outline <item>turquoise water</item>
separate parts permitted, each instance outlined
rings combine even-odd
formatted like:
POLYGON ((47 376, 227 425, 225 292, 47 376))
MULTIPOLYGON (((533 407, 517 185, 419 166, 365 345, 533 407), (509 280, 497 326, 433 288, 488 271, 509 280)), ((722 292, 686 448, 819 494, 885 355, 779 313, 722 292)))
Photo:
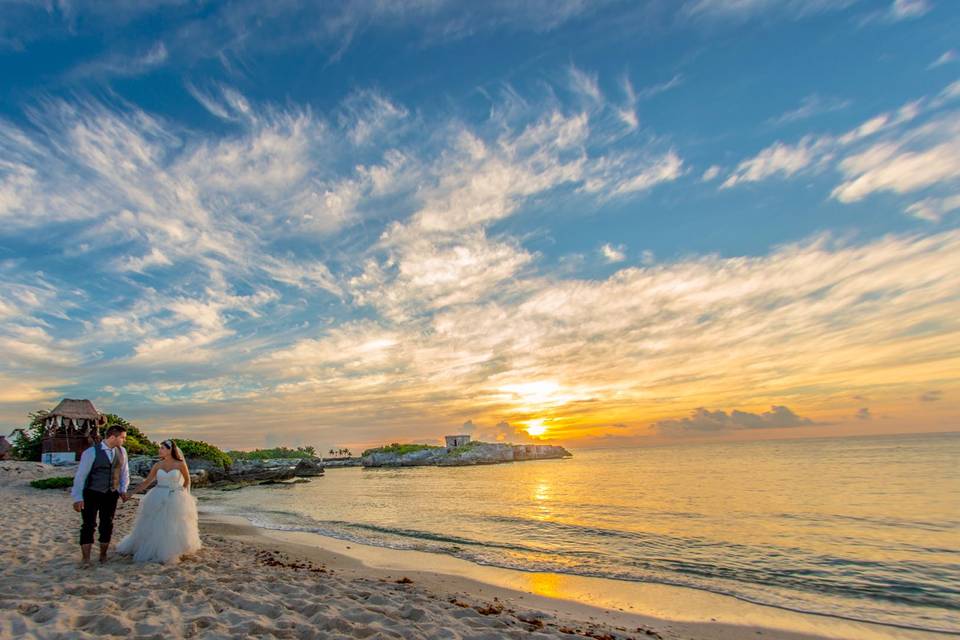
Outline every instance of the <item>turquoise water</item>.
POLYGON ((315 532, 361 543, 449 554, 481 564, 532 571, 548 571, 635 581, 651 581, 703 589, 765 604, 859 620, 960 633, 960 434, 785 441, 600 450, 573 450, 574 458, 479 467, 386 469, 336 468, 310 483, 283 487, 258 487, 220 494, 205 503, 205 509, 246 516, 261 527, 315 532))

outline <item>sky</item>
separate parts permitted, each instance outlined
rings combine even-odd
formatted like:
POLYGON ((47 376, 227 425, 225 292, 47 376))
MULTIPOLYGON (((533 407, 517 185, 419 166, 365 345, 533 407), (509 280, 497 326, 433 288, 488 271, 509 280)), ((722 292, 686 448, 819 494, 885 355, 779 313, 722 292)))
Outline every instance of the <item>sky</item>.
POLYGON ((960 3, 931 0, 617 0, 253 2, 43 2, 0 0, 0 432, 25 425, 29 411, 52 408, 61 397, 90 398, 100 410, 122 415, 156 438, 189 436, 229 448, 300 446, 361 448, 387 442, 436 442, 446 433, 468 433, 481 440, 614 447, 719 440, 956 431, 960 419, 960 3))

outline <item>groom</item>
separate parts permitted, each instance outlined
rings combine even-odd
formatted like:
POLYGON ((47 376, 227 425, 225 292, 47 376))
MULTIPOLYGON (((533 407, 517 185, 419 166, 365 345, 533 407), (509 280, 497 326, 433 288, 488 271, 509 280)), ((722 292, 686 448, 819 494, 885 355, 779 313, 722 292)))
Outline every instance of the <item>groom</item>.
POLYGON ((106 562, 113 528, 113 521, 118 499, 128 501, 129 470, 126 451, 123 446, 126 438, 126 428, 114 424, 107 429, 103 441, 88 448, 82 454, 74 480, 72 492, 73 509, 83 515, 80 536, 83 566, 89 566, 95 528, 99 517, 100 563, 106 562))

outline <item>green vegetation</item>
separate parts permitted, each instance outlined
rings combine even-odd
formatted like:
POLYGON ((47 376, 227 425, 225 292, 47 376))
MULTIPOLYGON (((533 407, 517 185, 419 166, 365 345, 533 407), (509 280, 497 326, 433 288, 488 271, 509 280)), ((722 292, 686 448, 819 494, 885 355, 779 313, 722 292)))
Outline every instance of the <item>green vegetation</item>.
POLYGON ((125 427, 127 435, 124 447, 125 447, 129 455, 139 455, 156 456, 158 452, 158 444, 152 441, 135 426, 116 414, 104 414, 107 420, 107 424, 100 429, 101 438, 109 426, 118 425, 125 427))
POLYGON ((311 458, 316 457, 315 448, 309 446, 293 449, 285 447, 280 447, 269 449, 259 449, 251 451, 228 451, 227 454, 234 460, 249 460, 282 459, 311 458))
POLYGON ((406 444, 392 443, 392 444, 376 448, 365 450, 362 454, 363 457, 375 453, 382 453, 403 455, 417 451, 429 449, 440 449, 444 447, 422 444, 406 444))
POLYGON ((43 421, 49 411, 42 410, 28 414, 31 421, 19 437, 16 437, 11 444, 12 448, 13 457, 20 460, 37 461, 41 460, 43 432, 43 421))
POLYGON ((450 451, 450 455, 456 455, 464 453, 483 443, 479 441, 470 441, 470 442, 455 448, 450 451))
POLYGON ((186 458, 201 459, 207 460, 219 465, 225 469, 229 467, 232 463, 232 459, 228 455, 218 448, 205 442, 201 441, 185 439, 173 439, 183 454, 186 458))
POLYGON ((45 478, 31 481, 30 485, 35 488, 40 489, 51 489, 68 488, 73 486, 73 477, 58 476, 58 477, 45 478))

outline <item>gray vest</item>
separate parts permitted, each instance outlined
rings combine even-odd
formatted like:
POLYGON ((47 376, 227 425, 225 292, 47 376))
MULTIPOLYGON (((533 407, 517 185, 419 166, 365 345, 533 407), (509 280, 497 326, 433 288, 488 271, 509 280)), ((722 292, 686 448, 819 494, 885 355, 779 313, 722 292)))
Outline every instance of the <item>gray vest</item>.
MULTIPOLYGON (((109 457, 102 447, 99 444, 94 446, 96 456, 92 467, 86 479, 85 489, 105 493, 110 492, 112 484, 112 464, 109 457)), ((114 455, 120 455, 116 450, 114 455)))

